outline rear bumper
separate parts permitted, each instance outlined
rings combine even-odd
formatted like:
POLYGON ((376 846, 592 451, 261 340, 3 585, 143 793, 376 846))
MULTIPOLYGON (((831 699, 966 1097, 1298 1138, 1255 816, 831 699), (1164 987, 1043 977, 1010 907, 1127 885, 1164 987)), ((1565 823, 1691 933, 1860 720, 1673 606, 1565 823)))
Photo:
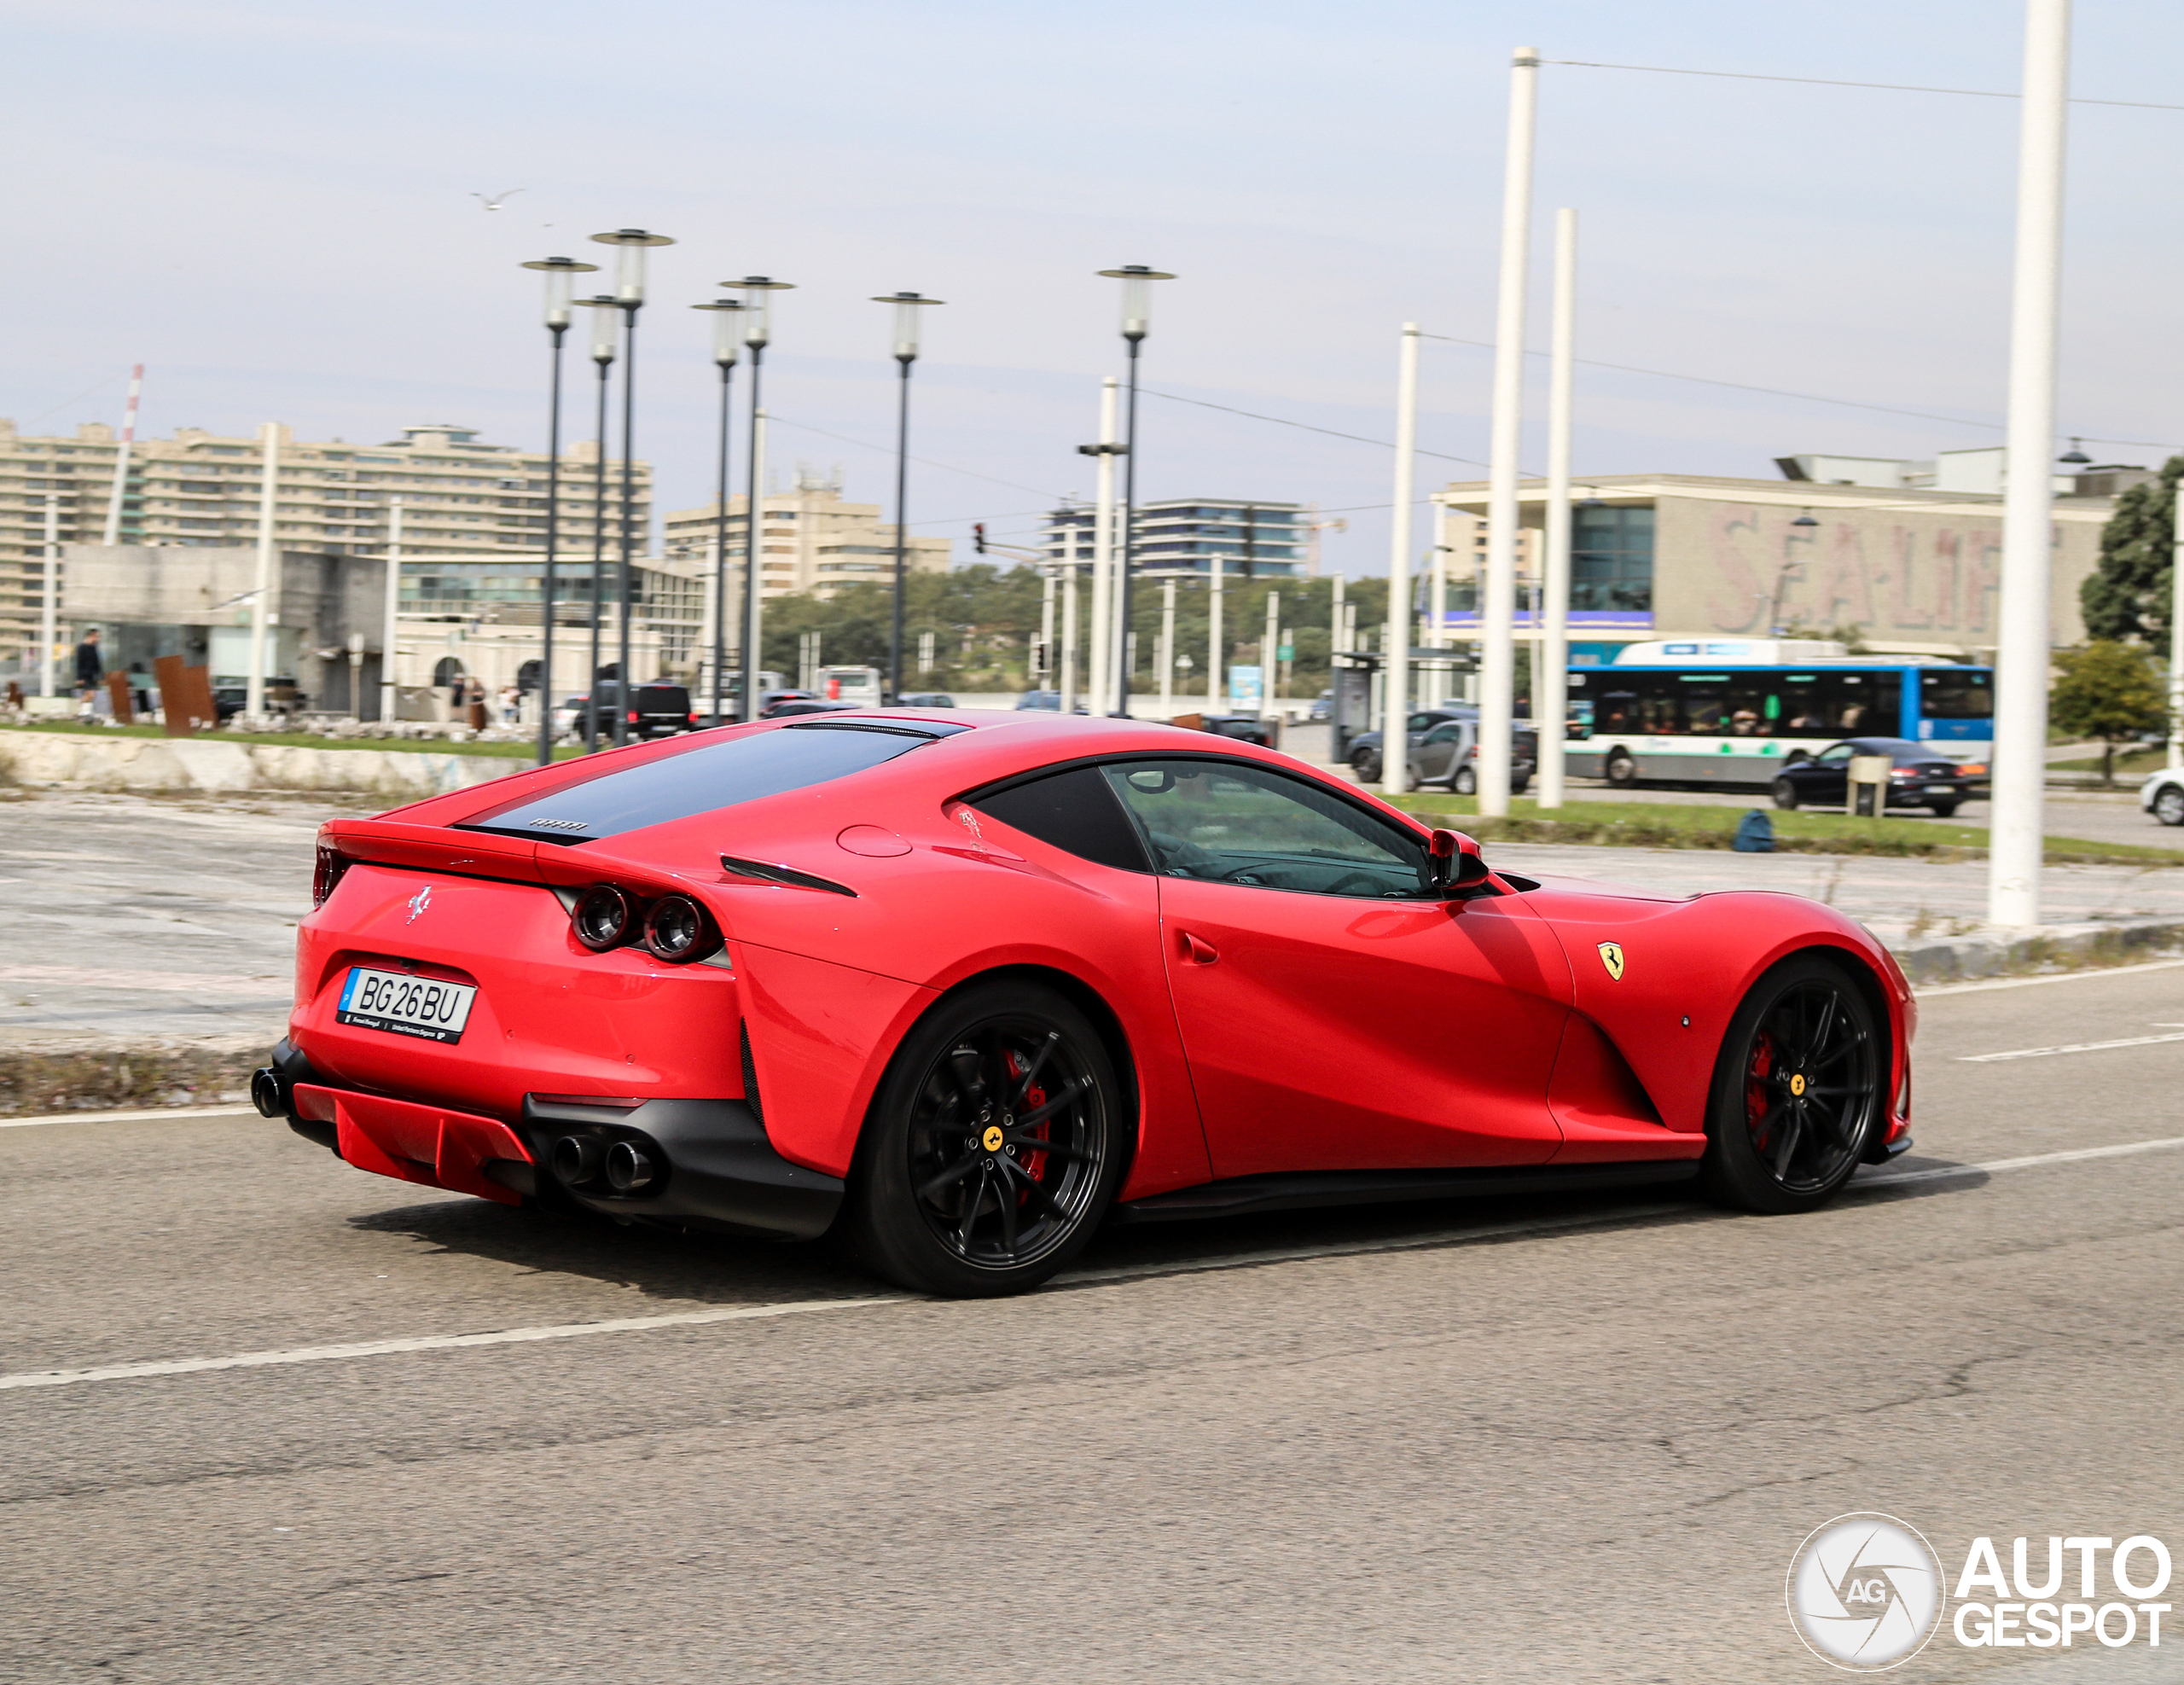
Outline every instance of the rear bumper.
POLYGON ((260 1108, 360 1169, 514 1205, 526 1196, 563 1199, 617 1218, 709 1228, 784 1241, 815 1239, 831 1226, 844 1196, 844 1181, 789 1162, 774 1150, 760 1121, 741 1100, 655 1099, 629 1108, 584 1106, 526 1095, 520 1118, 507 1120, 341 1086, 322 1080, 293 1044, 283 1039, 253 1091, 260 1108), (659 1170, 653 1186, 619 1195, 596 1177, 572 1185, 553 1171, 555 1144, 571 1136, 589 1138, 601 1148, 623 1140, 638 1147, 659 1170))

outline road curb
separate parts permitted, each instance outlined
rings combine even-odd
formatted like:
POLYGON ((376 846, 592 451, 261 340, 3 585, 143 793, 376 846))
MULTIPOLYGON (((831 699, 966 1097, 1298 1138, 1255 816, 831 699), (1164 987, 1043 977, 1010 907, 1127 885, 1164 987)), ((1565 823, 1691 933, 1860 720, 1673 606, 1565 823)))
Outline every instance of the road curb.
POLYGON ((2029 931, 1989 931, 1942 938, 1897 937, 1887 944, 1912 983, 1945 983, 2008 975, 2111 967, 2133 963, 2184 946, 2184 920, 2140 919, 2048 926, 2029 931))
POLYGON ((247 1101, 250 1074, 264 1061, 270 1043, 224 1037, 200 1042, 177 1040, 0 1049, 0 1118, 136 1109, 160 1110, 247 1101))

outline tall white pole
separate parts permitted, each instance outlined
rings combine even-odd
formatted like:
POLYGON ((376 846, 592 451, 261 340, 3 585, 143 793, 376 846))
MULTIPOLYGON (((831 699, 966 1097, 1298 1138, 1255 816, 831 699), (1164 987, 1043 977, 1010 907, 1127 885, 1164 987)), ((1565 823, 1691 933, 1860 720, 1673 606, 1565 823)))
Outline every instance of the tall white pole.
POLYGON ((747 508, 746 557, 748 615, 743 635, 745 694, 754 719, 764 688, 760 675, 763 661, 763 607, 765 582, 764 539, 767 412, 762 409, 753 410, 750 442, 750 483, 755 492, 756 508, 747 508))
POLYGON ((124 426, 118 451, 102 540, 107 547, 118 544, 127 474, 132 453, 133 438, 140 404, 143 364, 133 367, 126 399, 124 426))
POLYGON ((1538 58, 1535 49, 1519 48, 1513 63, 1505 179, 1490 456, 1489 535, 1484 599, 1481 606, 1482 657, 1479 678, 1478 807, 1481 816, 1504 816, 1508 810, 1513 724, 1514 581, 1519 520, 1518 485, 1533 141, 1538 58))
POLYGON ((1447 634, 1448 548, 1445 543, 1445 509, 1429 501, 1429 530, 1436 538, 1432 549, 1429 588, 1429 622, 1425 642, 1433 653, 1429 665, 1437 693, 1426 700, 1437 704, 1450 694, 1451 688, 1448 659, 1445 653, 1449 642, 1447 634))
POLYGON ((1996 706, 1989 832, 1989 920, 1999 927, 2031 927, 2040 923, 2048 674, 2051 657, 2050 600, 2053 439, 2070 26, 2070 0, 2027 0, 2018 212, 2011 337, 2001 590, 1996 665, 1996 706))
MULTIPOLYGON (((1057 568, 1051 565, 1043 569, 1039 657, 1035 689, 1051 689, 1054 687, 1056 665, 1055 623, 1057 568)), ((929 669, 930 662, 921 667, 921 673, 929 669)), ((1073 537, 1064 542, 1073 543, 1073 537)))
POLYGON ((262 429, 261 494, 258 542, 256 587, 252 601, 250 669, 247 679, 246 711, 254 729, 263 722, 270 599, 273 586, 278 454, 278 424, 266 423, 262 429))
POLYGON ((42 640, 39 695, 49 698, 56 694, 55 647, 58 638, 58 615, 60 557, 59 532, 59 506, 57 495, 49 491, 44 497, 44 571, 41 626, 42 640))
POLYGON ((1225 712, 1223 693, 1225 687, 1223 607, 1223 595, 1226 558, 1217 553, 1209 557, 1209 601, 1208 672, 1206 684, 1206 710, 1210 712, 1225 712))
POLYGON ((1403 793, 1409 787, 1408 731, 1412 605, 1410 561, 1413 532, 1419 328, 1414 322, 1405 322, 1400 335, 1390 567, 1386 626, 1383 639, 1385 669, 1382 765, 1384 791, 1391 795, 1403 793))
POLYGON ((1159 718, 1165 720, 1172 717, 1174 710, 1175 631, 1177 582, 1172 576, 1162 581, 1162 614, 1159 653, 1159 718))
MULTIPOLYGON (((1063 568, 1060 648, 1058 692, 1059 710, 1065 715, 1074 712, 1077 679, 1078 608, 1077 566, 1073 561, 1063 568)), ((1095 562, 1094 570, 1095 594, 1100 571, 1095 562)))
POLYGON ((2169 722, 2166 764, 2170 770, 2184 769, 2184 484, 2180 484, 2174 495, 2172 560, 2171 626, 2169 682, 2169 722))
POLYGON ((1117 443, 1118 381, 1114 376, 1102 379, 1100 413, 1099 450, 1095 456, 1095 501, 1088 668, 1089 695, 1103 700, 1113 694, 1115 561, 1118 548, 1115 488, 1115 455, 1111 447, 1117 443))
POLYGON ((1263 715, 1277 713, 1275 706, 1278 665, 1280 593, 1270 590, 1266 600, 1261 660, 1261 708, 1263 715))
POLYGON ((1533 678, 1533 719, 1537 731, 1537 806, 1557 809, 1564 804, 1568 672, 1568 616, 1571 579, 1571 474, 1577 212, 1565 206, 1556 212, 1548 420, 1548 475, 1541 639, 1533 678))
MULTIPOLYGON (((389 724, 397 718, 398 711, 398 626, 399 607, 404 500, 398 496, 390 498, 384 598, 380 720, 389 724)), ((552 707, 553 675, 542 675, 542 692, 548 707, 552 707)))

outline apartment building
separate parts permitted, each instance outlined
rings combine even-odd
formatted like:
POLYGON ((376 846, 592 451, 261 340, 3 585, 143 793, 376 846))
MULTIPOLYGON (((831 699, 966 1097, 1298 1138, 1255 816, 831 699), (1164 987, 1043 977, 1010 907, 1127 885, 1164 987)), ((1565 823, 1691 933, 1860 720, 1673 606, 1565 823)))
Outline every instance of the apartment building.
MULTIPOLYGON (((286 425, 277 427, 275 539, 278 548, 337 555, 385 553, 391 502, 402 500, 404 549, 523 578, 537 591, 537 561, 547 523, 547 456, 480 440, 475 430, 448 423, 405 427, 401 438, 380 446, 296 441, 286 425)), ((48 498, 52 499, 58 543, 98 543, 103 535, 119 446, 113 427, 83 424, 73 437, 20 435, 12 422, 0 418, 0 659, 35 642, 43 592, 48 498)), ((260 441, 183 427, 167 439, 138 439, 132 447, 117 537, 122 545, 183 546, 254 543, 259 522, 263 450, 260 441)), ((601 467, 595 442, 572 447, 562 462, 559 549, 573 564, 572 593, 586 593, 601 467)), ((621 464, 605 462, 604 539, 611 555, 619 542, 621 464)), ((633 467, 634 526, 642 549, 651 517, 651 469, 641 462, 633 467)))
MULTIPOLYGON (((1134 558, 1141 572, 1208 575, 1217 556, 1228 578, 1292 578, 1309 573, 1313 525, 1304 507, 1295 503, 1181 498, 1141 503, 1136 511, 1134 558)), ((1066 503, 1048 514, 1042 547, 1053 561, 1089 564, 1094 556, 1095 511, 1074 503, 1066 503)))
MULTIPOLYGON (((828 600, 846 585, 892 580, 897 527, 881 520, 880 505, 844 502, 839 474, 821 474, 799 466, 792 488, 764 494, 760 529, 762 596, 770 598, 792 594, 811 594, 828 600)), ((719 505, 717 501, 698 508, 668 513, 663 519, 665 555, 700 567, 711 566, 718 527, 719 505)), ((945 572, 952 553, 949 538, 913 534, 907 545, 906 567, 915 572, 945 572)), ((746 545, 747 496, 731 493, 728 504, 727 553, 731 569, 739 578, 746 545)))

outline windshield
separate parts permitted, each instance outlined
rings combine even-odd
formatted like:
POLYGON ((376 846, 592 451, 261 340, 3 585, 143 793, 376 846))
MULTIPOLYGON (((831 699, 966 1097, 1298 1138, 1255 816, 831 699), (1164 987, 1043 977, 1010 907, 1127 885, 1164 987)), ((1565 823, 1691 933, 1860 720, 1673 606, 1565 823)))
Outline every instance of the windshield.
POLYGON ((573 845, 657 825, 839 778, 892 760, 960 727, 940 726, 929 730, 921 726, 903 729, 795 727, 706 741, 685 751, 617 769, 540 797, 531 797, 487 811, 457 827, 573 845))

